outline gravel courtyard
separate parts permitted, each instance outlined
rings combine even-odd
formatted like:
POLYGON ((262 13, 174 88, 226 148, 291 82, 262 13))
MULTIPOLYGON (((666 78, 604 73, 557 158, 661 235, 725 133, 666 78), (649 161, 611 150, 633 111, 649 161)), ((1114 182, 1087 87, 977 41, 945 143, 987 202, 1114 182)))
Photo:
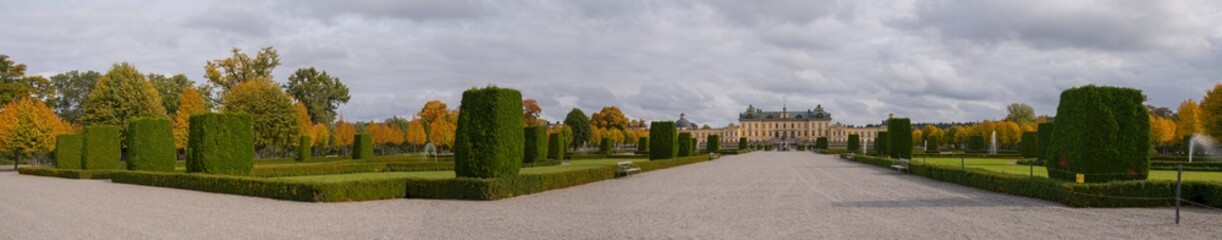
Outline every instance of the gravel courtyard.
POLYGON ((618 239, 633 238, 656 239, 1122 239, 1222 239, 1222 212, 1202 209, 1186 209, 1182 225, 1174 225, 1173 209, 1075 209, 1044 201, 986 192, 897 173, 893 171, 804 152, 759 152, 543 193, 490 202, 403 199, 352 203, 306 203, 111 183, 105 180, 73 180, 19 175, 11 171, 0 172, 0 239, 618 239))

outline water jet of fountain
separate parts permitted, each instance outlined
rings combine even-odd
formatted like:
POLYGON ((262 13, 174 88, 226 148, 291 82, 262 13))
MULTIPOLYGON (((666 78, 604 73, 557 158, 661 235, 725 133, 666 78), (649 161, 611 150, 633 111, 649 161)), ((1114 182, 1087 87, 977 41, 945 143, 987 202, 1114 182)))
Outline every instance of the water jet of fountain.
POLYGON ((989 152, 990 155, 996 155, 997 153, 997 135, 996 131, 993 131, 991 136, 991 140, 989 152))
POLYGON ((1212 156, 1216 155, 1217 151, 1215 143, 1211 137, 1206 135, 1200 134, 1193 134, 1189 141, 1189 147, 1188 158, 1188 162, 1193 162, 1193 157, 1196 152, 1195 148, 1199 145, 1201 146, 1205 155, 1212 156))

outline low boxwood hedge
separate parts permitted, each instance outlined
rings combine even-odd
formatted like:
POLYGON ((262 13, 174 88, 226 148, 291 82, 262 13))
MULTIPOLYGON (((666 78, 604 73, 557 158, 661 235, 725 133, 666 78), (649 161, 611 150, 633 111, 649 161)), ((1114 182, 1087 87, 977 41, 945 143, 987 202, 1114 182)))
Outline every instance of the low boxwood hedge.
POLYGON ((185 189, 191 190, 298 201, 317 202, 341 202, 401 198, 405 196, 407 178, 399 178, 360 180, 327 183, 285 180, 240 176, 217 175, 192 173, 173 173, 134 171, 122 171, 111 174, 112 181, 118 183, 185 189))
POLYGON ((95 170, 73 169, 60 169, 45 167, 26 167, 18 169, 19 174, 26 175, 43 176, 76 179, 109 179, 112 172, 123 171, 118 169, 103 169, 95 170))

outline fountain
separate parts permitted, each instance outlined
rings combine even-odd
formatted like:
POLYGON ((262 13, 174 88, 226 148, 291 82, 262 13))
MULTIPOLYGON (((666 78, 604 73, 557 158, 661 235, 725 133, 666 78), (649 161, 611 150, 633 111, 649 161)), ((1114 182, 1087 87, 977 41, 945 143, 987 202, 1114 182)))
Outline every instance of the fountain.
POLYGON ((862 154, 865 155, 869 155, 868 152, 868 148, 869 144, 864 142, 860 145, 862 145, 862 154))
POLYGON ((1193 156, 1196 152, 1195 148, 1199 145, 1203 148, 1205 155, 1210 156, 1215 156, 1217 153, 1216 145, 1212 138, 1208 136, 1200 134, 1193 134, 1189 141, 1188 160, 1191 163, 1193 160, 1193 156))
POLYGON ((989 153, 991 155, 996 155, 997 153, 997 135, 996 131, 993 131, 992 133, 990 146, 989 153))

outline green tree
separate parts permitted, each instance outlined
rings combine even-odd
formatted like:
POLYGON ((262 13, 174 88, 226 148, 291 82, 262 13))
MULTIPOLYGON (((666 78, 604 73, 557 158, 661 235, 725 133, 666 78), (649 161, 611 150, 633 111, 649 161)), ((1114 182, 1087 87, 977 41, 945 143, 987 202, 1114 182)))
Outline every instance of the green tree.
POLYGON ((75 122, 79 122, 81 117, 84 115, 83 104, 87 96, 92 90, 97 81, 101 77, 101 73, 93 71, 85 71, 83 72, 75 70, 54 75, 50 78, 51 83, 58 90, 59 94, 54 102, 54 109, 59 116, 66 121, 75 122))
POLYGON ((1007 106, 1008 114, 1005 120, 1012 121, 1024 126, 1034 123, 1035 119, 1034 109, 1029 105, 1021 103, 1013 103, 1007 106))
POLYGON ((1222 83, 1216 85, 1213 89, 1208 91, 1201 102, 1201 114, 1200 119, 1205 132, 1207 134, 1214 137, 1214 139, 1222 140, 1222 83))
POLYGON ((222 100, 224 112, 236 112, 250 114, 253 120, 255 147, 293 147, 298 143, 301 132, 291 97, 282 91, 280 87, 268 79, 253 79, 238 84, 224 93, 222 100))
POLYGON ((165 117, 166 113, 159 94, 151 83, 132 65, 128 63, 114 64, 111 69, 99 78, 92 91, 88 95, 84 103, 85 114, 82 118, 82 122, 86 125, 112 125, 120 128, 122 142, 126 142, 126 128, 129 124, 129 120, 139 117, 165 117))
MULTIPOLYGON (((14 62, 5 55, 0 55, 0 104, 4 104, 21 98, 30 97, 38 99, 44 99, 53 100, 56 93, 54 88, 50 81, 40 76, 25 76, 26 65, 14 62)), ((52 101, 49 105, 55 105, 52 101)))
POLYGON ((162 103, 168 114, 175 114, 179 107, 179 96, 185 89, 194 85, 194 82, 189 79, 183 74, 178 74, 170 77, 160 74, 151 73, 146 76, 161 96, 162 103))
POLYGON ((280 65, 278 53, 273 47, 265 47, 258 52, 256 56, 252 58, 241 51, 241 49, 235 48, 231 49, 232 56, 228 58, 208 61, 205 66, 205 77, 214 85, 220 87, 222 91, 226 91, 243 82, 256 79, 273 79, 272 74, 273 70, 280 65))
POLYGON ((304 103, 311 118, 316 122, 331 124, 337 115, 336 111, 339 106, 346 103, 350 100, 349 89, 341 82, 339 78, 330 76, 326 71, 319 71, 312 67, 299 69, 289 77, 288 82, 284 87, 288 93, 298 100, 304 103))
POLYGON ((592 129, 590 120, 579 108, 573 108, 567 115, 564 121, 564 124, 572 129, 573 134, 571 138, 572 139, 571 145, 574 147, 578 147, 584 145, 589 139, 592 133, 592 129))

